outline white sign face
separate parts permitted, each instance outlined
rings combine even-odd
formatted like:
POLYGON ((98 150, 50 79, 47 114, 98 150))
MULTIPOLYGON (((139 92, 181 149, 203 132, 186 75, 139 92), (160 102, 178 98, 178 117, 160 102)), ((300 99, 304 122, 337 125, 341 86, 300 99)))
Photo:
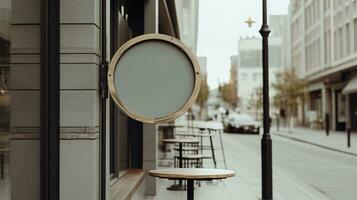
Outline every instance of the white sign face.
POLYGON ((110 65, 108 76, 108 83, 110 92, 115 102, 123 112, 134 119, 147 123, 155 123, 171 121, 185 113, 194 103, 199 91, 200 85, 200 75, 199 66, 196 57, 191 53, 189 49, 178 40, 169 36, 158 34, 147 34, 133 39, 124 44, 116 53, 110 65))

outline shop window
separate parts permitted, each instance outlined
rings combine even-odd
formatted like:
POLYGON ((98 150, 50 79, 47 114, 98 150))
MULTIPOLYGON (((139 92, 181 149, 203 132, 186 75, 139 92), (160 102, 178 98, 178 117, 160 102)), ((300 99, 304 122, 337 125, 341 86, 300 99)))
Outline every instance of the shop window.
POLYGON ((40 146, 41 114, 41 78, 40 71, 41 67, 40 56, 41 49, 40 44, 41 35, 40 12, 40 1, 34 0, 23 1, 17 0, 1 0, 0 7, 0 117, 0 200, 7 200, 17 199, 36 200, 40 199, 40 146), (26 12, 20 11, 26 7, 26 12))
POLYGON ((110 139, 110 173, 112 178, 116 178, 122 176, 129 167, 128 135, 127 124, 128 117, 117 108, 113 101, 112 103, 111 110, 111 119, 110 124, 111 122, 110 139))
MULTIPOLYGON (((129 153, 128 122, 128 118, 125 114, 120 111, 113 100, 110 100, 110 117, 109 156, 109 167, 111 178, 117 178, 122 176, 129 167, 129 153)), ((126 20, 119 11, 117 20, 113 20, 113 23, 119 25, 112 29, 112 35, 111 41, 119 41, 111 47, 112 56, 120 46, 130 39, 130 32, 128 24, 126 20)))

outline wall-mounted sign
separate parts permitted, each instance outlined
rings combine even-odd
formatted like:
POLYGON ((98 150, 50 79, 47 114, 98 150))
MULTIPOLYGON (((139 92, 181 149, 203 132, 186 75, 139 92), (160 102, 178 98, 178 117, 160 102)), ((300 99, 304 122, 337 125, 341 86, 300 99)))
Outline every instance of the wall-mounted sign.
POLYGON ((201 81, 200 74, 200 68, 196 56, 180 41, 170 36, 158 34, 148 34, 134 38, 126 43, 117 51, 112 60, 109 67, 108 78, 109 91, 117 106, 125 113, 133 119, 147 123, 158 123, 172 121, 186 112, 194 103, 199 91, 201 81))

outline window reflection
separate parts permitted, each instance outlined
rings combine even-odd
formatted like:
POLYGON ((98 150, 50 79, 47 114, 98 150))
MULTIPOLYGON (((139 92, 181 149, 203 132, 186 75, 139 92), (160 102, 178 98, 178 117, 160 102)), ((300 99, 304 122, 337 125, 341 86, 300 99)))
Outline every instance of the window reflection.
POLYGON ((9 2, 5 2, 1 1, 0 6, 0 199, 6 200, 10 199, 9 188, 9 165, 8 167, 9 159, 9 130, 10 108, 10 97, 8 87, 9 70, 10 58, 10 44, 9 37, 10 39, 9 24, 9 15, 10 13, 9 2))
POLYGON ((40 145, 39 139, 40 121, 40 1, 36 0, 1 0, 0 3, 0 200, 38 200, 40 197, 40 145))

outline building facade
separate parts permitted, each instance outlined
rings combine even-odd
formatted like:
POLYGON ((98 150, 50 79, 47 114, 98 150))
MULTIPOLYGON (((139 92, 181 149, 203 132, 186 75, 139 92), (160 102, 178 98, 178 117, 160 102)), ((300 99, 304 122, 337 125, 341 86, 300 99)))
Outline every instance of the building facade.
POLYGON ((200 67, 201 71, 201 75, 204 81, 208 84, 207 81, 208 74, 207 67, 207 57, 205 56, 200 56, 199 58, 198 56, 198 60, 200 67))
POLYGON ((306 120, 310 126, 321 128, 328 123, 333 130, 344 130, 348 127, 355 131, 357 130, 356 101, 356 95, 357 87, 355 75, 355 71, 357 66, 357 40, 356 36, 357 32, 357 2, 354 0, 347 0, 343 1, 333 0, 319 1, 321 0, 292 0, 290 7, 291 39, 292 67, 295 68, 301 78, 306 78, 309 83, 309 102, 301 107, 305 114, 299 118, 306 120))
MULTIPOLYGON (((200 66, 201 74, 201 89, 205 88, 205 89, 209 90, 208 81, 207 61, 207 57, 205 56, 200 56, 199 55, 198 60, 200 66)), ((197 103, 192 106, 191 111, 192 109, 194 116, 195 114, 195 119, 200 120, 206 120, 208 117, 208 108, 207 101, 203 107, 202 107, 197 103)), ((180 118, 182 119, 186 116, 184 116, 180 118)), ((187 115, 186 118, 187 120, 187 115)))
MULTIPOLYGON (((256 95, 262 87, 262 80, 263 82, 262 73, 262 50, 261 39, 256 37, 252 37, 250 38, 242 38, 239 40, 238 51, 238 69, 237 73, 238 85, 237 90, 238 88, 239 106, 241 112, 247 113, 258 118, 259 118, 259 113, 262 113, 262 110, 255 105, 258 100, 256 95)), ((271 37, 269 40, 269 62, 270 66, 269 75, 269 79, 270 85, 275 82, 276 78, 276 74, 282 67, 283 60, 282 53, 282 37, 271 37)), ((275 94, 275 92, 271 87, 269 95, 271 99, 275 94)), ((271 112, 274 113, 274 109, 271 109, 271 112)))
MULTIPOLYGON (((125 116, 114 104, 107 92, 105 76, 107 64, 118 48, 131 38, 147 33, 163 33, 180 39, 179 16, 182 16, 180 5, 168 0, 108 0, 104 1, 90 0, 79 0, 75 1, 65 0, 1 0, 0 5, 0 162, 0 200, 37 200, 41 199, 90 200, 144 199, 145 195, 155 195, 156 191, 155 179, 147 176, 146 170, 157 168, 157 126, 141 123, 125 116)), ((193 23, 191 18, 181 24, 193 23)), ((191 4, 185 6, 190 9, 191 4)))
POLYGON ((198 17, 199 7, 199 0, 175 0, 175 2, 177 13, 177 20, 178 26, 180 30, 180 39, 190 48, 192 52, 196 53, 197 52, 197 48, 198 26, 198 21, 199 15, 198 17))

